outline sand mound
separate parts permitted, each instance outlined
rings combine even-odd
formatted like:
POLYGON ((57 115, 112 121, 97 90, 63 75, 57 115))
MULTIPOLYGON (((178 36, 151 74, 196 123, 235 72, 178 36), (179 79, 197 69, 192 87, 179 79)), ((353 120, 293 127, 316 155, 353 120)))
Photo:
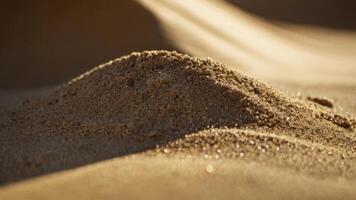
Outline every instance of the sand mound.
POLYGON ((151 49, 173 49, 165 41, 159 23, 153 15, 136 1, 124 1, 108 0, 101 2, 94 0, 79 0, 74 2, 68 0, 52 2, 44 2, 36 0, 31 0, 20 3, 7 0, 2 2, 0 10, 3 16, 0 20, 3 27, 0 31, 0 83, 0 89, 30 88, 63 83, 88 70, 94 65, 100 64, 112 58, 118 57, 136 51, 141 51, 151 49))
MULTIPOLYGON (((255 144, 254 140, 247 140, 251 137, 272 138, 276 146, 288 144, 305 150, 296 155, 301 163, 294 163, 294 166, 300 167, 307 152, 316 145, 324 151, 332 149, 334 153, 324 155, 333 158, 336 164, 329 170, 325 169, 326 174, 331 171, 335 174, 352 175, 350 168, 356 146, 354 127, 354 121, 319 109, 311 105, 288 97, 251 78, 230 70, 221 64, 208 59, 202 60, 173 52, 161 51, 147 51, 126 56, 97 67, 39 99, 26 101, 17 108, 2 112, 0 122, 1 142, 0 157, 4 160, 0 164, 0 181, 6 182, 64 169, 92 162, 135 152, 162 145, 166 148, 204 153, 211 150, 225 148, 239 149, 237 154, 222 154, 228 157, 240 156, 241 148, 236 146, 236 140, 243 140, 255 144), (174 140, 190 134, 193 140, 186 139, 174 140), (344 167, 334 168, 341 159, 344 167), (232 134, 235 140, 229 140, 232 134)), ((262 148, 249 147, 255 156, 262 148)), ((287 165, 280 158, 279 166, 287 165)), ((311 164, 305 171, 314 171, 311 164)), ((320 166, 327 166, 329 162, 321 162, 320 166)))

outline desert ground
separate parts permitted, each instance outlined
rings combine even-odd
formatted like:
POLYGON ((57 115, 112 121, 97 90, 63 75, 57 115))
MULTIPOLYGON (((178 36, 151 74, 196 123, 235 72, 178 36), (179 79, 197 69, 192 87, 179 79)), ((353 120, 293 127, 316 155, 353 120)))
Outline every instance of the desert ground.
POLYGON ((0 19, 2 24, 0 55, 0 199, 239 199, 356 199, 356 194, 356 100, 356 16, 352 9, 355 3, 331 0, 295 1, 196 0, 80 1, 65 1, 43 2, 32 0, 20 4, 8 1, 0 9, 5 17, 0 19))

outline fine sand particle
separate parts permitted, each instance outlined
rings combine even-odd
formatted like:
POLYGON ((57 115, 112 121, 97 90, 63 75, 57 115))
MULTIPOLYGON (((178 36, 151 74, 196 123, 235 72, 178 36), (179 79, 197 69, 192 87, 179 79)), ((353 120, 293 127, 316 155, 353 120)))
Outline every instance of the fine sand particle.
POLYGON ((254 161, 271 166, 284 168, 321 177, 330 176, 355 177, 354 167, 356 146, 355 121, 337 114, 311 106, 303 101, 290 98, 260 82, 227 68, 223 65, 210 59, 204 60, 173 52, 163 51, 148 51, 140 53, 133 53, 95 68, 70 82, 44 95, 39 99, 30 99, 15 108, 2 110, 0 114, 0 183, 6 183, 74 167, 110 158, 156 148, 148 154, 175 155, 179 152, 217 159, 222 157, 254 161))

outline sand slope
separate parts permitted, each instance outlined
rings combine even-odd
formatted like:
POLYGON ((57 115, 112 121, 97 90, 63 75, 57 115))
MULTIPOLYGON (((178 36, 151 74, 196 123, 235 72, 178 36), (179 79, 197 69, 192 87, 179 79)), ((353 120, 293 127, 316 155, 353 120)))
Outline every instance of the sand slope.
MULTIPOLYGON (((282 169, 291 176, 296 173, 311 177, 304 181, 311 185, 314 179, 333 179, 340 178, 346 181, 352 181, 356 175, 354 166, 356 144, 354 127, 355 121, 318 107, 310 103, 291 98, 269 87, 263 83, 231 70, 219 63, 209 59, 203 60, 172 52, 160 51, 152 51, 128 55, 100 66, 37 99, 31 99, 16 107, 2 110, 0 123, 1 151, 0 179, 3 184, 87 164, 115 157, 140 152, 149 157, 160 155, 171 158, 181 155, 187 155, 200 158, 229 160, 239 165, 254 162, 272 169, 282 169)), ((15 194, 25 195, 27 186, 20 184, 4 188, 4 195, 12 195, 12 188, 21 190, 15 194)), ((339 187, 337 183, 325 183, 327 187, 339 187)), ((166 161, 164 157, 162 161, 153 161, 159 165, 163 162, 175 162, 174 160, 166 161)), ((54 185, 59 184, 54 177, 54 185)), ((338 193, 339 188, 332 192, 338 193)), ((145 162, 140 160, 132 162, 145 162)))
POLYGON ((115 159, 84 167, 36 179, 0 189, 0 198, 5 199, 113 199, 121 198, 126 199, 232 199, 236 198, 247 199, 307 199, 335 199, 339 200, 354 199, 355 193, 355 183, 332 179, 320 180, 300 175, 291 174, 280 170, 276 171, 252 163, 248 164, 234 160, 224 160, 179 157, 175 158, 136 156, 135 158, 115 159), (206 168, 210 169, 208 173, 206 168))

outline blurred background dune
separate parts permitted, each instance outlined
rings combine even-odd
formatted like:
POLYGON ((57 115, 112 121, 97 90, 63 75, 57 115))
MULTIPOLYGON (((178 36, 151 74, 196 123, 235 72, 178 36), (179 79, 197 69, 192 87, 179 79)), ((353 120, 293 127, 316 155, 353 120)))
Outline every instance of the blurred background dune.
POLYGON ((60 84, 71 79, 96 65, 131 52, 156 49, 176 50, 200 57, 210 57, 262 80, 272 82, 292 82, 300 84, 322 84, 353 85, 356 81, 356 62, 354 58, 356 51, 356 14, 354 1, 318 0, 290 0, 286 1, 258 0, 197 0, 193 1, 185 0, 174 1, 168 0, 130 0, 120 1, 110 0, 98 1, 94 0, 62 1, 21 0, 13 1, 2 1, 1 11, 0 52, 0 89, 38 88, 60 84))
MULTIPOLYGON (((141 0, 162 22, 167 37, 177 45, 180 49, 196 56, 212 58, 242 71, 254 77, 267 81, 288 83, 292 82, 300 84, 334 84, 351 85, 355 83, 356 67, 354 56, 356 52, 356 35, 354 31, 334 29, 316 26, 303 25, 292 23, 278 22, 247 12, 239 6, 239 0, 234 4, 224 1, 213 0, 209 1, 200 0, 192 1, 185 0, 175 1, 161 0, 155 1, 141 0)), ((264 5, 252 2, 266 2, 264 1, 251 1, 251 6, 271 11, 280 6, 277 2, 264 5)), ((301 17, 308 13, 309 7, 305 6, 307 11, 297 11, 301 17)), ((287 2, 291 2, 289 10, 295 10, 291 1, 287 2)), ((310 7, 318 2, 310 1, 310 7)), ((320 19, 329 20, 321 14, 320 19)), ((350 18, 348 23, 354 23, 350 18)), ((315 16, 319 14, 317 10, 315 16)))
POLYGON ((355 10, 356 6, 356 2, 351 0, 226 0, 241 9, 250 13, 264 18, 281 22, 292 23, 302 25, 307 25, 349 30, 356 30, 356 14, 355 10))
POLYGON ((0 88, 4 89, 25 88, 32 88, 58 84, 66 81, 97 65, 112 59, 132 52, 153 49, 170 49, 169 45, 165 43, 162 39, 159 23, 152 14, 136 1, 126 0, 122 1, 112 0, 97 1, 93 0, 78 0, 74 1, 64 0, 45 1, 39 0, 6 0, 1 2, 0 12, 1 16, 0 21, 1 25, 0 36, 0 88))

